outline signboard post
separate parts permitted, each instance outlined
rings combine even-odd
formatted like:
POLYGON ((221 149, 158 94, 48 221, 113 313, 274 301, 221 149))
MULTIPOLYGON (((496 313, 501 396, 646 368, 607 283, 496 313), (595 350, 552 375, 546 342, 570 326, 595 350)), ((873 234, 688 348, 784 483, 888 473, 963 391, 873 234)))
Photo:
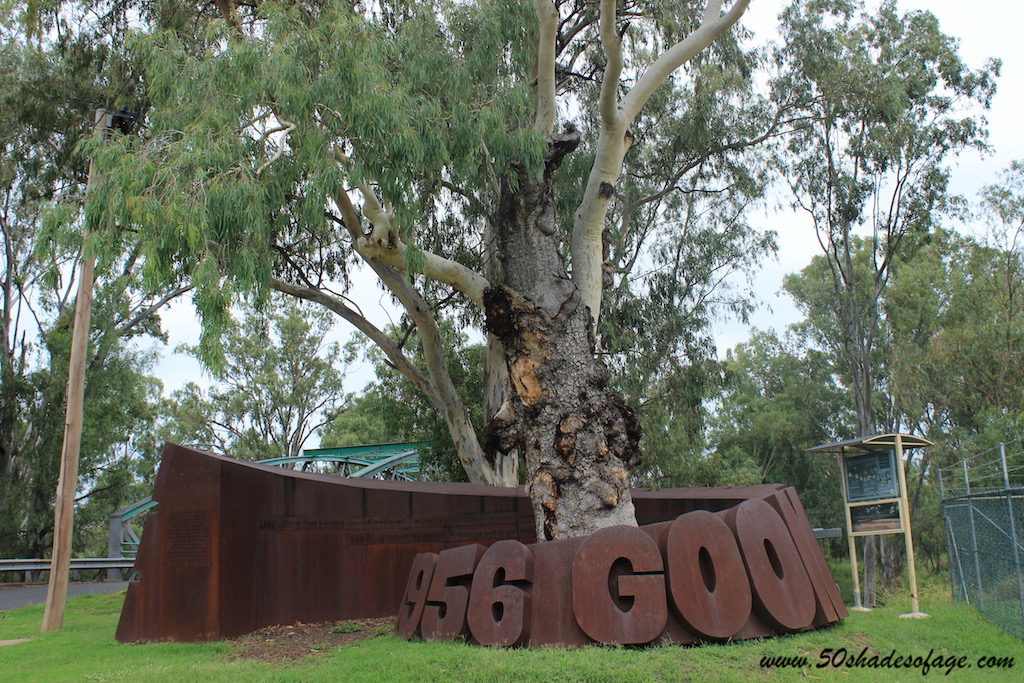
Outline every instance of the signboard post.
POLYGON ((862 536, 892 534, 904 534, 911 593, 912 611, 899 616, 903 618, 925 618, 930 616, 920 611, 919 597, 903 456, 904 450, 933 445, 928 440, 905 434, 883 434, 813 447, 807 452, 835 452, 839 463, 841 488, 843 495, 853 582, 855 611, 869 611, 862 604, 855 538, 862 536))

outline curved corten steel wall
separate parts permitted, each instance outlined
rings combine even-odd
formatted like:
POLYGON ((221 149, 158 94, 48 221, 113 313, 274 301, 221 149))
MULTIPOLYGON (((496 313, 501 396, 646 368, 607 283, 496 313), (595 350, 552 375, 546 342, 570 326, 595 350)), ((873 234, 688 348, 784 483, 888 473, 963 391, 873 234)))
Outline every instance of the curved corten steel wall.
MULTIPOLYGON (((141 581, 130 584, 116 635, 121 642, 156 640, 201 641, 237 636, 268 625, 394 615, 401 601, 413 563, 431 576, 420 581, 424 594, 413 627, 431 638, 470 630, 480 642, 589 642, 573 613, 573 605, 590 602, 572 599, 573 579, 563 567, 573 569, 578 546, 602 542, 600 536, 527 546, 536 540, 531 506, 522 488, 498 489, 474 485, 370 481, 302 473, 248 463, 168 444, 152 496, 161 504, 148 518, 135 566, 141 581), (491 590, 454 590, 471 580, 491 590), (448 577, 435 588, 431 582, 436 567, 448 577), (538 618, 538 604, 548 604, 550 611, 538 618), (535 581, 533 577, 550 576, 558 581, 535 581)), ((778 510, 811 581, 815 627, 846 615, 795 492, 773 484, 746 488, 633 490, 639 523, 663 522, 700 509, 715 514, 682 516, 685 521, 651 526, 641 532, 660 547, 688 548, 692 529, 716 519, 743 527, 742 501, 757 500, 778 510)), ((643 587, 660 583, 663 596, 684 589, 701 570, 699 566, 668 564, 667 569, 626 569, 613 559, 611 571, 619 578, 618 594, 593 604, 595 622, 626 602, 646 600, 643 587)), ((706 597, 687 608, 686 618, 717 635, 731 628, 732 621, 718 622, 715 600, 706 597)), ((667 629, 675 642, 692 642, 676 614, 670 608, 667 629)), ((755 614, 745 625, 742 634, 765 635, 771 632, 755 614)), ((717 559, 727 552, 714 542, 702 546, 717 559)), ((740 581, 721 570, 715 577, 721 586, 740 581)), ((598 564, 609 561, 598 546, 588 552, 598 564)), ((649 547, 646 560, 657 566, 649 547)))

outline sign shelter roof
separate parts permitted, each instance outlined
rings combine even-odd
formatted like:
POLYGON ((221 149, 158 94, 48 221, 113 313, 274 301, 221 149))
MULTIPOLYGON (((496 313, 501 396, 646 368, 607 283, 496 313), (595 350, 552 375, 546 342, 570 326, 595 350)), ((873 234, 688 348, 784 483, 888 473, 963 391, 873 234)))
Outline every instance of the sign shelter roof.
POLYGON ((845 452, 849 450, 858 450, 866 453, 889 450, 896 447, 897 437, 899 437, 903 450, 931 446, 935 444, 924 438, 907 434, 877 434, 877 435, 862 437, 820 445, 805 450, 810 453, 829 452, 845 452))

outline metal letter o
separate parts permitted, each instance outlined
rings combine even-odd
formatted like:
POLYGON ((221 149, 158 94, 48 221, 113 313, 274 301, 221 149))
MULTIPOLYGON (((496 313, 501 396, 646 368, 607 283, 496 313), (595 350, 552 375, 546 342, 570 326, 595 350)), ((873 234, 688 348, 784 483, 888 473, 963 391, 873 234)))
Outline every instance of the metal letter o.
POLYGON ((728 512, 726 519, 733 530, 739 543, 753 590, 758 614, 783 629, 796 630, 810 626, 814 618, 817 605, 813 588, 797 549, 783 520, 771 505, 762 500, 747 500, 728 512))
POLYGON ((668 569, 668 582, 675 610, 690 629, 710 638, 725 639, 737 633, 749 620, 752 604, 751 591, 742 556, 732 532, 723 520, 707 511, 695 511, 680 516, 670 526, 665 543, 668 569))

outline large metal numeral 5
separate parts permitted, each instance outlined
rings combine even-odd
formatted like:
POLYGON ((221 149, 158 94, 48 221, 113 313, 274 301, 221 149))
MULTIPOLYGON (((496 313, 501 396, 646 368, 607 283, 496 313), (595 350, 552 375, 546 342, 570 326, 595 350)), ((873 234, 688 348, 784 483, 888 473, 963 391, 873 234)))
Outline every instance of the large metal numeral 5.
POLYGON ((466 613, 469 594, 468 582, 480 558, 484 554, 485 548, 477 544, 444 550, 438 558, 423 611, 420 629, 423 637, 429 640, 451 640, 466 633, 466 613))

